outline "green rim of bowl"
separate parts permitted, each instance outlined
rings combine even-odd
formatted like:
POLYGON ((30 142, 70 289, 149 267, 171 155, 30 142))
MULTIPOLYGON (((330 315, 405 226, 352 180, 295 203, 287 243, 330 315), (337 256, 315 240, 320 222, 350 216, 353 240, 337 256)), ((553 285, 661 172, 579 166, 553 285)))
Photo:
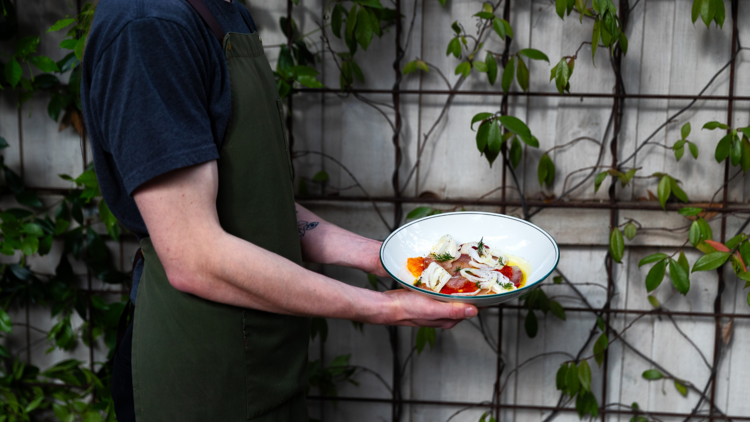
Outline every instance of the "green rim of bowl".
POLYGON ((404 225, 400 227, 392 233, 384 240, 380 250, 379 256, 381 264, 388 274, 395 280, 408 288, 415 289, 413 285, 403 281, 394 274, 389 271, 383 260, 384 249, 392 237, 404 229, 416 223, 433 218, 438 218, 451 215, 484 215, 518 221, 531 227, 539 231, 549 239, 554 246, 556 254, 556 261, 552 268, 549 272, 534 283, 528 283, 522 288, 510 291, 488 295, 465 297, 459 297, 430 291, 424 289, 416 288, 420 292, 434 296, 456 299, 488 299, 510 294, 516 294, 544 281, 556 268, 560 259, 560 252, 558 244, 550 234, 536 225, 522 219, 502 214, 472 211, 459 212, 444 213, 419 219, 404 225))

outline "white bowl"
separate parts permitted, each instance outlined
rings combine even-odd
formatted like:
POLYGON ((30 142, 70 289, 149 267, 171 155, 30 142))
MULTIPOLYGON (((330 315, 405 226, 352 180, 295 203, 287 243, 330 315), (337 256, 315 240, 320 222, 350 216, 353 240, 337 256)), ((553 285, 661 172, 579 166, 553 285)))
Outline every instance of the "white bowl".
POLYGON ((400 227, 384 241, 380 251, 380 259, 388 274, 406 288, 440 301, 466 303, 482 307, 503 303, 518 297, 548 277, 556 267, 559 261, 559 248, 552 236, 537 226, 521 219, 501 214, 478 212, 457 212, 440 214, 419 219, 400 227), (521 289, 490 295, 464 297, 442 294, 418 288, 412 285, 415 278, 408 270, 406 265, 408 258, 425 256, 436 241, 445 234, 449 234, 459 243, 476 242, 483 238, 485 243, 493 247, 499 247, 510 254, 526 259, 530 263, 532 270, 527 276, 526 283, 521 289))

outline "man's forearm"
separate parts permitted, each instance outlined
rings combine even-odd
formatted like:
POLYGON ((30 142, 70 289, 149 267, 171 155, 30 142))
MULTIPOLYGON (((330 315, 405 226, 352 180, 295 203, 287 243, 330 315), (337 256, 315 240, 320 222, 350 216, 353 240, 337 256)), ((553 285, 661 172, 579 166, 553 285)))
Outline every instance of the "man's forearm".
POLYGON ((300 239, 304 259, 309 262, 337 265, 360 269, 364 271, 381 275, 385 275, 379 260, 379 253, 381 242, 363 237, 341 228, 325 221, 297 203, 297 216, 300 239))

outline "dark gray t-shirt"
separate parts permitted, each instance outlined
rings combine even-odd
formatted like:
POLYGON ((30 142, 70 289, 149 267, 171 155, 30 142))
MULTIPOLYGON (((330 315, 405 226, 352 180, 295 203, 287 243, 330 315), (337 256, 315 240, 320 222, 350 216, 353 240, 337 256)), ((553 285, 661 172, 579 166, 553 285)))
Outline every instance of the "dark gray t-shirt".
MULTIPOLYGON (((231 111, 231 92, 227 65, 220 43, 186 0, 100 0, 84 57, 81 97, 97 174, 103 197, 113 213, 123 225, 140 239, 149 234, 132 196, 133 191, 142 184, 169 171, 217 159, 231 111)), ((250 33, 257 30, 249 13, 238 1, 202 0, 226 32, 250 33)), ((142 268, 137 268, 132 296, 133 302, 142 268)))

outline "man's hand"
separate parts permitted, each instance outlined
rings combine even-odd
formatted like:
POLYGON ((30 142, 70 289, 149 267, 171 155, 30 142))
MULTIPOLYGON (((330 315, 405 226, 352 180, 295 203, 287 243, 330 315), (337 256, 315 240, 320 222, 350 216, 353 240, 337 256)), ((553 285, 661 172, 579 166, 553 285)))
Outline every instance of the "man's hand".
MULTIPOLYGON (((382 293, 351 286, 310 271, 280 256, 227 233, 221 227, 216 209, 218 186, 217 163, 213 161, 168 173, 147 183, 135 191, 134 198, 147 226, 152 242, 173 287, 181 291, 220 303, 284 314, 346 319, 375 324, 422 326, 450 328, 463 319, 477 315, 476 307, 469 305, 440 303, 412 292, 400 291, 382 293)), ((350 253, 307 247, 306 254, 351 263, 353 259, 361 259, 358 267, 383 276, 382 266, 375 265, 380 243, 349 234, 350 253)), ((332 236, 342 243, 340 236, 332 236)))

